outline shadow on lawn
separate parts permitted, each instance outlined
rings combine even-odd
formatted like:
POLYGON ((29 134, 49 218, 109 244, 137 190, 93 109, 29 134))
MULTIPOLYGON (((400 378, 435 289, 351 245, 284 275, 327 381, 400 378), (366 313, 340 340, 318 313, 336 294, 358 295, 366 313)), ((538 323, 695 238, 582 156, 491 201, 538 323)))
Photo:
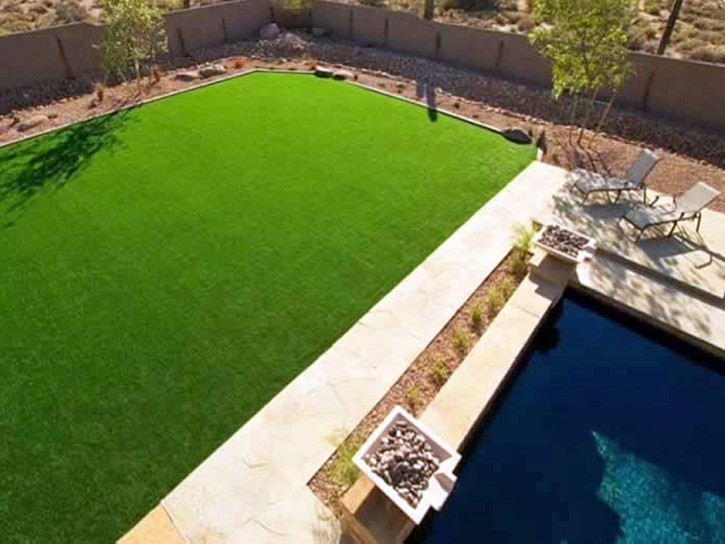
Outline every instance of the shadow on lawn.
MULTIPOLYGON (((111 150, 120 143, 117 133, 121 127, 127 123, 129 110, 125 110, 87 121, 47 135, 16 144, 0 151, 0 203, 4 204, 5 209, 10 215, 22 211, 38 193, 51 189, 60 189, 85 167, 93 156, 101 150, 111 150)), ((12 226, 14 222, 12 218, 5 226, 12 226)))
POLYGON ((425 98, 428 108, 428 117, 431 122, 436 122, 438 117, 435 87, 429 82, 419 81, 418 80, 416 87, 416 93, 419 100, 425 98))

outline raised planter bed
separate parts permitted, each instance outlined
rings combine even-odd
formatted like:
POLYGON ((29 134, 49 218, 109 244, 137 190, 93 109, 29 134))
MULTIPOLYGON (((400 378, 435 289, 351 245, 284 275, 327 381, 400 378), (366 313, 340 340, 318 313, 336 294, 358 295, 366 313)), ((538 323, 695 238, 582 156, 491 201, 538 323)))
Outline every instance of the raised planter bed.
POLYGON ((456 481, 453 471, 460 460, 460 455, 401 407, 396 406, 357 452, 353 461, 364 474, 407 516, 416 524, 420 523, 430 507, 439 510, 449 495, 456 481))
POLYGON ((586 259, 591 257, 596 248, 596 243, 592 238, 579 233, 559 226, 550 224, 543 227, 537 234, 534 239, 534 243, 551 255, 568 262, 573 263, 581 263, 586 259))

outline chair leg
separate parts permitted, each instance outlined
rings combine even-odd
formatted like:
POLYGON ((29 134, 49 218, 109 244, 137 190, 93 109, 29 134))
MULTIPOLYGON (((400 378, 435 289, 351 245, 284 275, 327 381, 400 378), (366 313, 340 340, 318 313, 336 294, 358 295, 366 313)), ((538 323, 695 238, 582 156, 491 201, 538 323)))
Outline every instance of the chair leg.
POLYGON ((675 221, 674 223, 673 221, 673 225, 669 232, 668 231, 667 237, 671 237, 674 233, 676 228, 678 225, 679 221, 675 221))
POLYGON ((697 215, 697 221, 696 232, 698 232, 699 234, 700 228, 702 215, 703 214, 699 213, 697 215))

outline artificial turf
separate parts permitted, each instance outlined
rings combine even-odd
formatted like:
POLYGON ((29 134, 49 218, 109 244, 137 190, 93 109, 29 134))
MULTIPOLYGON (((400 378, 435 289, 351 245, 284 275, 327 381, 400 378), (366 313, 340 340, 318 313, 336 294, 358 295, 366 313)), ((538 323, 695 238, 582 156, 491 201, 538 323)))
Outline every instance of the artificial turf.
POLYGON ((108 542, 120 536, 285 385, 312 362, 374 304, 533 159, 534 149, 508 143, 496 134, 439 114, 434 123, 425 110, 346 84, 300 75, 255 74, 165 99, 0 149, 0 540, 4 542, 108 542))

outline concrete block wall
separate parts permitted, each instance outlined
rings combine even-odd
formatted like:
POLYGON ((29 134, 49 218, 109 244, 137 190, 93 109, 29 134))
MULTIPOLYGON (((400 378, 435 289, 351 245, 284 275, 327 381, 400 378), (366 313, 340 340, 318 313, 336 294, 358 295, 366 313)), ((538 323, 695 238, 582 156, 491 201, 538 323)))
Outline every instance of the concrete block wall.
MULTIPOLYGON (((80 76, 99 72, 101 68, 98 47, 104 31, 104 26, 81 23, 0 37, 0 89, 31 85, 59 78, 80 76)), ((170 54, 181 55, 196 48, 236 41, 251 37, 262 26, 271 20, 268 0, 237 0, 204 7, 172 12, 166 18, 166 29, 170 54)))
MULTIPOLYGON (((551 70, 549 61, 540 56, 525 36, 497 31, 430 22, 411 14, 376 8, 346 4, 325 0, 316 0, 311 11, 314 25, 332 29, 337 37, 352 39, 371 45, 383 46, 402 53, 438 60, 463 67, 490 72, 498 76, 544 87, 551 86, 551 70)), ((638 53, 631 53, 636 70, 618 96, 622 103, 665 117, 725 131, 725 66, 638 53)))
POLYGON ((104 27, 83 23, 0 37, 0 89, 34 84, 49 79, 80 76, 97 70, 100 65, 98 49, 94 46, 100 41, 104 27))

